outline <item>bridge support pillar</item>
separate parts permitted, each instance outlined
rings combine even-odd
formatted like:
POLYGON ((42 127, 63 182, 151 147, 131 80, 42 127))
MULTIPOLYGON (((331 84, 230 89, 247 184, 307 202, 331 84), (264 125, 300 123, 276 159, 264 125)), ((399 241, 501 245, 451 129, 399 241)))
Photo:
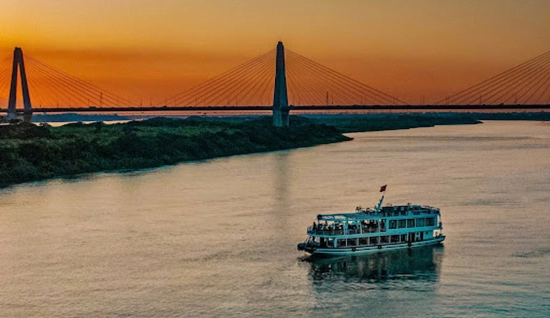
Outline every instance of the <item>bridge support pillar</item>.
POLYGON ((276 61, 276 66, 275 87, 274 91, 273 114, 273 125, 276 127, 285 127, 289 126, 289 115, 288 100, 286 80, 284 46, 282 42, 278 42, 277 48, 276 61))
POLYGON ((8 103, 8 120, 13 120, 17 118, 16 102, 17 100, 17 91, 18 69, 21 76, 21 84, 25 117, 30 122, 30 116, 29 116, 32 112, 32 108, 26 74, 25 68, 24 64, 23 53, 21 48, 16 47, 14 52, 11 81, 10 86, 10 91, 8 103))
POLYGON ((290 123, 290 111, 287 106, 287 108, 286 109, 282 109, 281 111, 282 125, 284 127, 288 127, 290 123))

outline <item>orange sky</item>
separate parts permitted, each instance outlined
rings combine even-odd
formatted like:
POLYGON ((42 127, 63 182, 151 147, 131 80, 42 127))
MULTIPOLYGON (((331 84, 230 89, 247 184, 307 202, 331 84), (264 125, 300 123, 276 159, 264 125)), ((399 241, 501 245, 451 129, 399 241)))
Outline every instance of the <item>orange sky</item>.
POLYGON ((162 100, 275 47, 277 41, 282 40, 286 47, 329 67, 406 101, 417 104, 423 98, 428 102, 437 100, 542 53, 550 49, 550 0, 486 0, 482 1, 400 0, 371 1, 367 0, 116 0, 0 0, 0 58, 9 55, 15 46, 21 46, 25 53, 57 68, 122 96, 155 101, 162 100))

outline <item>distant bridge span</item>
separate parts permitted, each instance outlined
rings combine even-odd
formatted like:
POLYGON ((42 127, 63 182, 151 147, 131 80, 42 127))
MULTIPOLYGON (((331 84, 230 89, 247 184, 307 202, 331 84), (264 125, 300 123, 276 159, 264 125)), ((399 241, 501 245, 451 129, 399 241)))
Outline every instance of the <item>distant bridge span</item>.
POLYGON ((385 112, 389 111, 416 112, 483 112, 544 111, 550 109, 550 50, 534 58, 430 105, 411 104, 357 81, 290 50, 286 50, 280 41, 276 48, 207 81, 156 104, 150 102, 149 106, 135 106, 140 103, 113 94, 28 56, 24 59, 22 48, 15 48, 13 58, 5 67, 0 66, 0 92, 9 91, 9 96, 0 96, 0 102, 8 101, 6 106, 0 112, 6 112, 8 121, 17 119, 21 113, 24 120, 30 120, 33 113, 184 113, 240 112, 244 114, 255 112, 273 112, 273 126, 289 126, 289 112, 385 112), (18 85, 22 90, 22 100, 17 97, 18 85), (15 109, 18 102, 23 104, 24 109, 15 109), (22 80, 19 86, 18 77, 22 80))
MULTIPOLYGON (((406 111, 410 110, 419 111, 444 111, 469 110, 473 111, 488 110, 499 110, 508 111, 512 110, 533 111, 537 110, 542 111, 550 109, 550 104, 543 105, 537 104, 529 105, 522 104, 518 105, 332 105, 288 106, 282 110, 295 111, 347 111, 354 110, 377 111, 386 111, 397 110, 406 111)), ((209 112, 232 111, 273 111, 273 106, 148 106, 144 107, 140 106, 118 106, 116 107, 66 107, 44 108, 35 108, 30 111, 34 113, 114 113, 137 112, 209 112)), ((7 109, 1 109, 0 112, 7 112, 7 109)))

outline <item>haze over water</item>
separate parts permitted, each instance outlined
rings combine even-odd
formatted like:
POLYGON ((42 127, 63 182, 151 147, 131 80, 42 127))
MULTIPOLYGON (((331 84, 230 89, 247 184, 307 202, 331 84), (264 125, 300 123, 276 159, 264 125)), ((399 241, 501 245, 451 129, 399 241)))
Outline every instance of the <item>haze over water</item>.
POLYGON ((355 139, 349 142, 281 152, 231 157, 131 173, 105 173, 75 179, 23 184, 0 191, 0 317, 193 317, 202 316, 247 317, 265 316, 270 317, 405 317, 550 317, 550 214, 550 125, 536 122, 488 122, 481 125, 426 128, 408 130, 350 134, 355 139), (413 203, 441 207, 446 242, 442 247, 311 262, 304 261, 296 246, 317 214, 354 210, 357 205, 374 206, 379 198, 378 188, 388 183, 386 203, 413 203))

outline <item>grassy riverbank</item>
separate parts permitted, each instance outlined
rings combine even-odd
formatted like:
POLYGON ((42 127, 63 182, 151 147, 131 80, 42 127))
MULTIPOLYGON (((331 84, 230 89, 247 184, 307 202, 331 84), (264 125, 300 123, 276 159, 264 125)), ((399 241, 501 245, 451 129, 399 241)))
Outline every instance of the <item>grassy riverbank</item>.
POLYGON ((391 130, 406 129, 424 127, 432 127, 436 125, 478 124, 482 122, 472 114, 413 114, 415 113, 407 114, 399 113, 401 114, 359 114, 331 116, 313 116, 312 118, 315 122, 324 124, 338 128, 343 133, 376 131, 391 130))
POLYGON ((23 182, 103 171, 142 169, 174 164, 181 162, 207 159, 235 155, 304 147, 350 140, 341 133, 350 132, 400 129, 450 124, 474 124, 479 122, 467 116, 401 115, 385 115, 370 116, 350 116, 344 115, 303 117, 295 116, 291 117, 291 126, 286 128, 272 128, 272 120, 269 116, 253 118, 198 118, 178 119, 160 118, 109 125, 99 122, 88 124, 77 123, 56 127, 23 124, 7 126, 0 126, 0 187, 23 182))
POLYGON ((46 127, 27 124, 0 126, 0 186, 61 176, 70 176, 85 173, 114 170, 128 170, 155 167, 187 161, 200 160, 218 157, 312 146, 349 140, 334 127, 315 123, 305 119, 295 119, 291 128, 272 128, 270 116, 257 119, 235 122, 201 119, 189 119, 181 120, 161 118, 117 124, 107 125, 100 122, 91 124, 70 124, 59 127, 46 127))

